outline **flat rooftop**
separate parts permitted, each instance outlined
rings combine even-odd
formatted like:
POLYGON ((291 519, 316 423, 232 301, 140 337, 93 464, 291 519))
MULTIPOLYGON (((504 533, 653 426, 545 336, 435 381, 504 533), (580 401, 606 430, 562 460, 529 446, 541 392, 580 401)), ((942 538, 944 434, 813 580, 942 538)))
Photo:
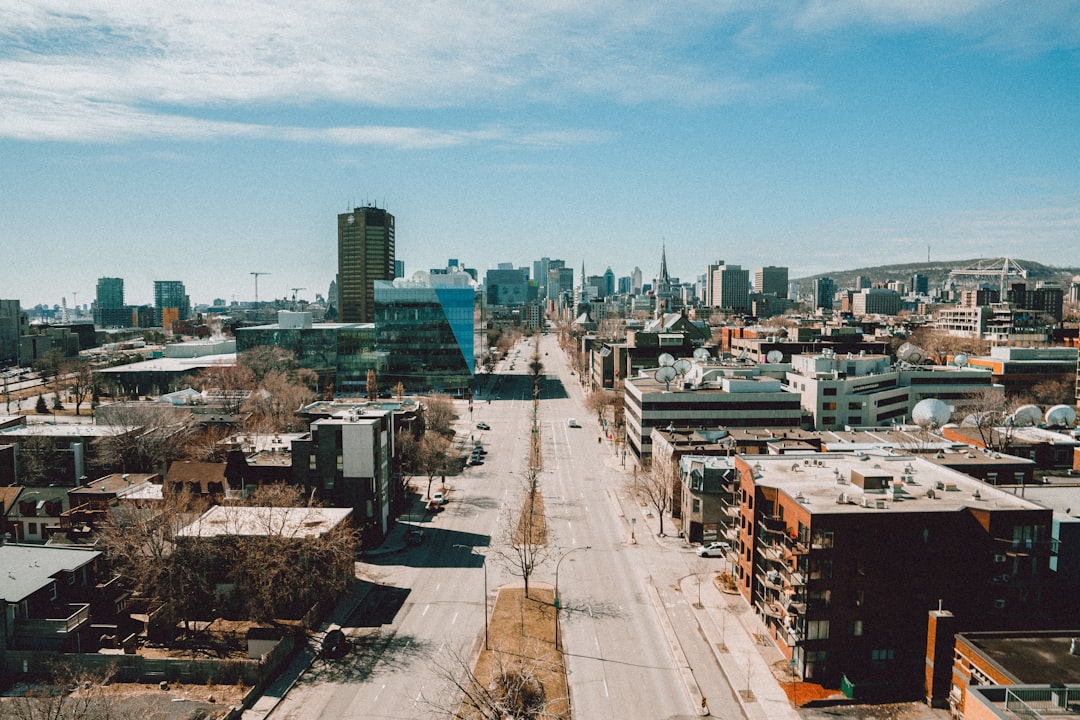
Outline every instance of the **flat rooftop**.
POLYGON ((220 366, 233 366, 236 362, 236 353, 226 353, 215 355, 208 355, 197 357, 162 357, 129 364, 96 370, 97 373, 119 375, 146 372, 165 372, 180 373, 207 367, 220 366))
POLYGON ((233 536, 255 537, 272 536, 301 539, 326 534, 348 519, 353 510, 345 508, 267 507, 225 506, 219 505, 212 508, 191 524, 183 528, 176 535, 180 537, 199 537, 203 538, 233 536))
POLYGON ((990 510, 1021 510, 1042 509, 1040 505, 914 455, 882 451, 874 453, 841 454, 825 453, 790 454, 780 456, 752 455, 743 458, 757 474, 756 485, 777 488, 811 511, 826 514, 880 512, 952 512, 967 508, 990 510), (865 490, 852 482, 854 475, 877 478, 883 489, 865 490))
POLYGON ((1017 684, 1080 683, 1080 655, 1073 655, 1069 652, 1073 638, 1080 638, 1080 630, 1063 630, 1057 631, 1016 633, 1008 632, 963 633, 959 636, 978 649, 1000 669, 1014 678, 1017 684))

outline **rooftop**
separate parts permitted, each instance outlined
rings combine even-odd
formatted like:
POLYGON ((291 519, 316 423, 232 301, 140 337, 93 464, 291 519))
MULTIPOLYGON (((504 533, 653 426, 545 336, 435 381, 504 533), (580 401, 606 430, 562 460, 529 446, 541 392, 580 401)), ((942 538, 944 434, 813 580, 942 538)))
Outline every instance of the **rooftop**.
POLYGON ((1019 684, 1080 683, 1080 655, 1070 655, 1071 642, 1080 636, 1080 629, 1039 632, 985 632, 961 633, 960 637, 976 648, 995 665, 1019 684))
POLYGON ((887 452, 843 454, 824 453, 792 454, 781 456, 754 455, 743 458, 755 471, 757 485, 776 488, 801 504, 811 512, 826 514, 887 511, 894 512, 951 512, 967 508, 987 510, 1019 510, 1042 509, 1039 505, 917 456, 887 452), (855 483, 859 478, 867 478, 866 489, 855 483))
POLYGON ((348 519, 352 512, 350 508, 266 507, 219 506, 210 509, 197 520, 179 531, 177 537, 199 537, 204 538, 230 536, 260 537, 275 536, 299 539, 326 534, 348 519))
POLYGON ((106 368, 95 371, 102 374, 113 374, 117 375, 144 372, 169 372, 176 373, 189 372, 201 368, 217 366, 233 366, 236 362, 236 353, 224 353, 226 354, 210 355, 190 358, 172 357, 162 357, 129 364, 106 368))
POLYGON ((85 549, 35 545, 0 544, 0 577, 3 581, 0 585, 0 598, 9 603, 17 603, 51 583, 56 575, 62 572, 71 572, 96 559, 102 553, 85 549))

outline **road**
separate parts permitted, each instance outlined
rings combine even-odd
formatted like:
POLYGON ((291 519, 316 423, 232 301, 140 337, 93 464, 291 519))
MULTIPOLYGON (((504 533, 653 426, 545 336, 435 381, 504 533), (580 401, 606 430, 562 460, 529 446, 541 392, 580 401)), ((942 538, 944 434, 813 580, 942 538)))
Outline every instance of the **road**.
MULTIPOLYGON (((562 597, 562 632, 573 710, 577 718, 687 718, 700 716, 700 696, 707 695, 712 714, 733 718, 743 715, 677 584, 689 574, 697 557, 676 538, 653 538, 639 520, 635 541, 631 542, 631 520, 638 510, 625 490, 633 463, 621 461, 586 410, 582 393, 552 335, 539 338, 544 369, 539 413, 544 463, 540 481, 553 542, 557 547, 559 589, 562 597), (583 428, 568 428, 569 417, 575 417, 583 428)), ((477 554, 497 542, 507 508, 517 504, 529 447, 532 384, 527 372, 534 341, 523 340, 500 366, 470 411, 464 400, 457 403, 461 441, 481 439, 489 451, 485 464, 447 481, 449 503, 443 512, 425 518, 424 545, 361 564, 363 573, 375 584, 368 601, 344 626, 356 649, 341 661, 316 661, 268 717, 276 719, 313 720, 320 718, 416 718, 430 713, 432 705, 452 708, 448 685, 437 669, 455 649, 471 658, 484 638, 484 560, 477 554), (490 424, 491 431, 476 431, 478 421, 490 424)), ((489 600, 498 585, 516 580, 493 560, 487 564, 489 600)), ((538 569, 533 580, 555 584, 555 566, 538 569)))

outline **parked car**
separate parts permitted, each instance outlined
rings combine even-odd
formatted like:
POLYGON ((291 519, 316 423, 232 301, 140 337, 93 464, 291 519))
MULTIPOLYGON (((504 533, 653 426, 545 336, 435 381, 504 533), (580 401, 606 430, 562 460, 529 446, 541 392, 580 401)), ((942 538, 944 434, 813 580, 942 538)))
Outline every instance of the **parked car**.
POLYGON ((481 422, 476 424, 476 429, 481 430, 489 430, 491 429, 490 425, 485 422, 481 422))
POLYGON ((569 428, 578 428, 582 427, 578 423, 575 418, 569 418, 567 423, 569 428))
POLYGON ((701 557, 722 557, 732 550, 730 543, 726 542, 714 542, 698 547, 696 550, 697 555, 701 557))
POLYGON ((431 495, 431 504, 437 506, 441 506, 446 503, 446 499, 444 493, 440 492, 436 492, 431 495))

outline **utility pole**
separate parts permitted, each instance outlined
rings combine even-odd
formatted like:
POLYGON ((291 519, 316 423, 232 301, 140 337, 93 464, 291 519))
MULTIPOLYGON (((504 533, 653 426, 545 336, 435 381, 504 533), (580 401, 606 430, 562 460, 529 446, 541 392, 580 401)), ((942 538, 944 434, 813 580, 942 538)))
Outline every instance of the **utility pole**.
POLYGON ((255 277, 255 304, 258 305, 258 280, 260 275, 268 275, 272 273, 266 272, 251 272, 249 273, 255 277))

